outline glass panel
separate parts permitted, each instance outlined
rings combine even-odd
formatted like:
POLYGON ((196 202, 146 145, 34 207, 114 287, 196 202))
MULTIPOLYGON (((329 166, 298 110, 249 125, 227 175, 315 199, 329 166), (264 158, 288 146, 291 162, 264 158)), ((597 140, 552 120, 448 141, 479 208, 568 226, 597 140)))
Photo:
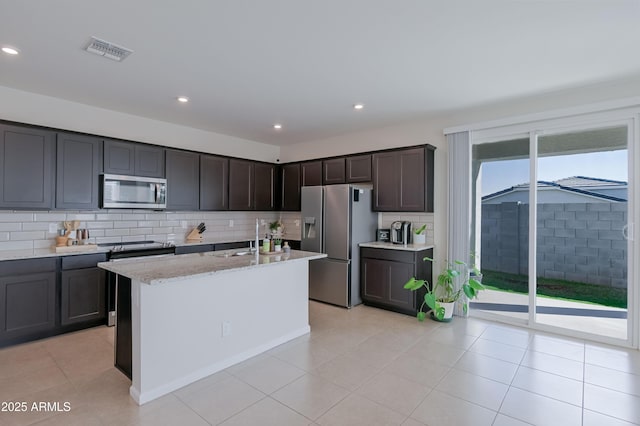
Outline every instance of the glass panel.
POLYGON ((529 148, 529 139, 525 138, 473 146, 472 172, 473 202, 475 213, 472 217, 473 232, 471 246, 474 250, 476 263, 483 275, 482 282, 487 288, 470 307, 475 310, 518 319, 524 321, 528 320, 529 294, 528 290, 529 174, 530 167, 529 148))
POLYGON ((155 191, 156 187, 155 183, 144 182, 140 181, 118 180, 111 180, 105 179, 104 192, 104 201, 109 202, 136 203, 145 203, 152 204, 156 202, 156 196, 155 191))
POLYGON ((627 220, 627 128, 627 126, 538 137, 537 233, 536 322, 549 325, 625 340, 627 336, 627 244, 625 236, 627 220))

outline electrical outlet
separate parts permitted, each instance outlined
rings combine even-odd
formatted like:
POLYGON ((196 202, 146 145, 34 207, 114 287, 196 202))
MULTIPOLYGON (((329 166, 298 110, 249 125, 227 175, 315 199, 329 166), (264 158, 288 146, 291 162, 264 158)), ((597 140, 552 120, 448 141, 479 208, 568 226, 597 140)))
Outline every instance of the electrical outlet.
POLYGON ((229 220, 229 227, 234 227, 234 220, 229 220))
POLYGON ((231 323, 228 321, 223 321, 222 324, 222 337, 226 337, 231 335, 232 334, 231 323))
POLYGON ((263 226, 267 225, 266 224, 266 221, 263 219, 260 220, 260 225, 263 226))
POLYGON ((52 234, 56 234, 58 228, 56 223, 49 223, 49 227, 48 232, 52 234))
POLYGON ((295 225, 296 227, 300 227, 300 220, 295 220, 295 225))

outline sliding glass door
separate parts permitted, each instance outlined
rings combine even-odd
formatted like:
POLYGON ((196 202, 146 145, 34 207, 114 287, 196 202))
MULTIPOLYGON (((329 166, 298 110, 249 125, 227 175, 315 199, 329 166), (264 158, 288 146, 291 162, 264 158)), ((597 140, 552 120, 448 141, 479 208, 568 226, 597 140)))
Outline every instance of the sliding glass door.
POLYGON ((535 322, 539 323, 622 340, 627 339, 627 242, 625 235, 628 219, 628 183, 627 126, 605 128, 557 133, 538 137, 537 150, 537 188, 536 207, 537 211, 536 242, 536 313, 535 322))
POLYGON ((568 334, 598 336, 606 341, 629 341, 630 276, 629 263, 631 246, 627 238, 630 220, 629 161, 628 147, 633 126, 631 121, 620 120, 572 127, 536 128, 506 137, 483 141, 472 141, 471 150, 472 228, 470 245, 483 275, 482 281, 487 288, 471 306, 473 314, 555 331, 564 330, 568 334))

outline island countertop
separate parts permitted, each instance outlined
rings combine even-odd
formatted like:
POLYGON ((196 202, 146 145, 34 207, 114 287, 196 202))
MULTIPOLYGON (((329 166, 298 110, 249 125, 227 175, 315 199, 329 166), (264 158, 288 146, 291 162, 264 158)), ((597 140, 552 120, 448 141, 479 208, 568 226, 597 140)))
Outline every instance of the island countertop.
POLYGON ((110 262, 102 262, 97 265, 101 268, 146 284, 156 285, 191 277, 202 276, 270 266, 287 262, 306 261, 327 257, 326 254, 311 252, 292 250, 287 254, 283 252, 279 254, 260 254, 257 260, 255 254, 236 256, 232 255, 238 250, 223 251, 187 254, 170 256, 139 258, 110 262))

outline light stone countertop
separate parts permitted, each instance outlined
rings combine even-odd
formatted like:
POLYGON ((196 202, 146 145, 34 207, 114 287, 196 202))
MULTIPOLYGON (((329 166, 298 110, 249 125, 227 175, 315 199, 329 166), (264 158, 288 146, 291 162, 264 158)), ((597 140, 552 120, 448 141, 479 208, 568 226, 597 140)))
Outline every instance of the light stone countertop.
MULTIPOLYGON (((54 240, 52 240, 52 246, 47 248, 11 250, 0 250, 0 261, 11 260, 67 256, 103 253, 107 253, 112 245, 118 245, 118 243, 113 243, 106 247, 99 247, 96 249, 79 252, 56 252, 54 245, 54 240)), ((176 247, 183 246, 229 243, 240 242, 247 242, 247 248, 249 239, 244 238, 233 239, 211 236, 199 241, 188 241, 185 239, 176 239, 172 241, 176 247)), ((294 239, 284 239, 284 241, 297 241, 294 239)))
POLYGON ((102 262, 97 265, 104 269, 147 284, 155 285, 183 279, 188 277, 203 276, 221 273, 240 271, 252 268, 263 267, 298 261, 307 261, 327 257, 326 254, 311 252, 291 250, 289 254, 270 254, 266 255, 260 254, 257 260, 255 254, 236 256, 231 255, 240 250, 225 250, 221 251, 170 256, 134 258, 111 262, 102 262))
POLYGON ((380 249, 398 250, 405 251, 410 251, 414 252, 434 248, 434 245, 424 244, 409 244, 405 245, 399 244, 395 244, 388 242, 375 241, 371 242, 360 243, 359 247, 375 248, 380 249))

